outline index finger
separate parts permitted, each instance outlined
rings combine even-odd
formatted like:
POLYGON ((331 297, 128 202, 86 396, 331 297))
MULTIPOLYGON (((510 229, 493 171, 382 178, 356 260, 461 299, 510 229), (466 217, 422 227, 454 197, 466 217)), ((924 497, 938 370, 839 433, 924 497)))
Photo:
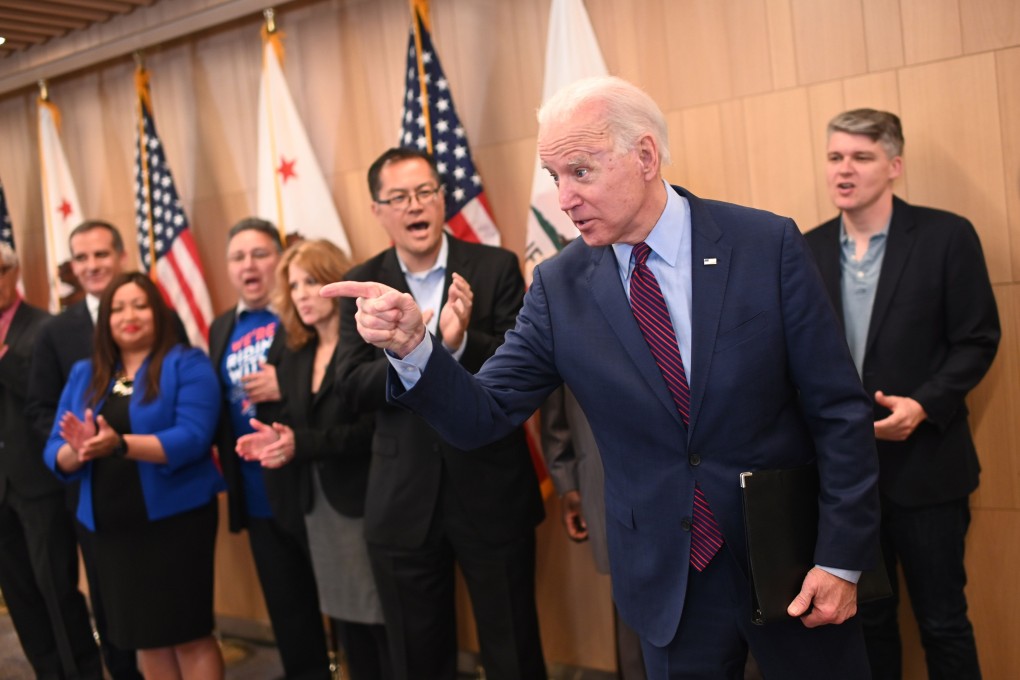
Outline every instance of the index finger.
POLYGON ((358 297, 371 298, 378 297, 384 293, 383 288, 378 284, 373 282, 351 281, 342 281, 324 285, 320 290, 319 295, 326 298, 337 297, 358 297))

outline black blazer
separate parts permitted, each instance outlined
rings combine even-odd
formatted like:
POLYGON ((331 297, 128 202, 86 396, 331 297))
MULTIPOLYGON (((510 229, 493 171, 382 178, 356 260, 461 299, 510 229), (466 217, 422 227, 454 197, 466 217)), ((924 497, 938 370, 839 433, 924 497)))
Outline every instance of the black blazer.
MULTIPOLYGON (((905 442, 877 441, 880 463, 880 490, 895 503, 911 506, 940 503, 966 496, 977 487, 980 468, 967 419, 966 394, 982 380, 996 353, 1000 335, 998 313, 979 239, 969 220, 945 211, 911 205, 896 197, 867 338, 862 380, 871 397, 877 391, 914 398, 924 407, 928 417, 905 442)), ((835 218, 805 235, 817 261, 828 292, 842 322, 839 218, 835 218)), ((885 418, 889 411, 875 405, 875 419, 885 418)))
MULTIPOLYGON (((341 334, 337 358, 337 385, 349 410, 376 412, 376 423, 365 510, 365 531, 368 542, 409 549, 423 544, 438 503, 445 513, 458 513, 480 541, 502 543, 530 530, 545 517, 537 480, 523 431, 519 429, 490 445, 466 453, 446 443, 423 419, 386 402, 387 358, 358 335, 355 322, 356 302, 352 299, 341 300, 341 334)), ((523 298, 524 284, 515 254, 503 249, 464 242, 448 236, 449 248, 443 303, 454 272, 461 274, 470 284, 474 295, 467 344, 460 363, 474 373, 502 342, 505 332, 513 326, 523 298)), ((376 281, 410 293, 393 247, 349 271, 348 279, 376 281)))
POLYGON ((12 319, 5 341, 8 349, 0 360, 0 505, 5 498, 9 486, 17 489, 21 496, 36 497, 51 493, 63 493, 63 486, 43 463, 40 442, 25 417, 25 411, 32 353, 39 330, 51 315, 22 301, 12 319))
POLYGON ((38 450, 41 456, 42 448, 52 429, 60 397, 73 365, 78 361, 90 357, 92 352, 94 326, 85 301, 83 300, 67 308, 63 313, 49 319, 39 331, 32 356, 26 413, 39 439, 38 450))
MULTIPOLYGON (((225 351, 236 322, 236 308, 232 307, 216 318, 210 328, 209 342, 210 348, 210 357, 217 375, 220 379, 221 395, 221 410, 215 442, 217 447, 219 463, 228 487, 228 508, 229 528, 231 532, 238 532, 247 527, 247 516, 240 462, 235 450, 237 436, 234 432, 229 410, 228 391, 222 381, 222 362, 225 351)), ((274 342, 269 351, 267 361, 276 365, 283 346, 274 342)), ((285 478, 289 473, 283 472, 281 476, 285 478)), ((279 325, 276 332, 281 332, 279 325)), ((267 478, 267 488, 270 483, 267 478)))
POLYGON ((316 468, 326 499, 337 512, 349 518, 363 517, 375 418, 369 413, 358 415, 344 412, 340 404, 340 394, 334 389, 335 373, 328 370, 317 394, 311 391, 313 365, 318 342, 316 337, 297 351, 285 347, 286 336, 281 326, 274 339, 273 356, 283 401, 257 405, 257 417, 264 422, 279 422, 289 425, 295 432, 295 459, 279 469, 263 469, 270 503, 278 521, 293 531, 300 531, 304 524, 303 516, 311 511, 314 497, 312 468, 316 468))

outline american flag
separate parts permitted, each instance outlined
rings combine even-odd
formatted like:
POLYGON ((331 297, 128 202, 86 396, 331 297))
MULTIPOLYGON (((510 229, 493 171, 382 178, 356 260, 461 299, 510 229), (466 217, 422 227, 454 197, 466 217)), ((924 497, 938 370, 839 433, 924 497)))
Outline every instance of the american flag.
POLYGON ((453 235, 464 240, 494 245, 500 245, 500 236, 484 193, 483 186, 472 159, 465 131, 455 110, 448 84, 432 42, 428 25, 428 3, 423 0, 415 0, 408 50, 404 107, 399 146, 412 147, 433 154, 446 189, 446 224, 453 235))
POLYGON ((136 142, 135 172, 137 233, 142 270, 151 274, 155 260, 154 279, 168 303, 180 316, 193 346, 208 348, 208 328, 213 316, 211 304, 199 256, 160 140, 157 134, 152 114, 147 70, 140 67, 136 72, 136 86, 138 94, 138 136, 136 142))
POLYGON ((14 236, 11 219, 10 218, 2 183, 0 183, 0 243, 5 243, 15 250, 14 236))

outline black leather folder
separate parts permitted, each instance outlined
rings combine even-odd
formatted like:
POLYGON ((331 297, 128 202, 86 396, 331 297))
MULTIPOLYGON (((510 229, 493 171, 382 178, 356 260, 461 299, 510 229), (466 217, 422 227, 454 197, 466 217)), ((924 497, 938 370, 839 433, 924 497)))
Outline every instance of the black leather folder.
MULTIPOLYGON (((806 574, 814 565, 814 551, 817 537, 819 481, 816 464, 809 464, 793 468, 747 472, 740 474, 752 594, 752 621, 757 624, 790 619, 786 609, 799 592, 806 574)), ((891 588, 881 558, 877 568, 863 573, 858 584, 858 603, 891 595, 891 588)))

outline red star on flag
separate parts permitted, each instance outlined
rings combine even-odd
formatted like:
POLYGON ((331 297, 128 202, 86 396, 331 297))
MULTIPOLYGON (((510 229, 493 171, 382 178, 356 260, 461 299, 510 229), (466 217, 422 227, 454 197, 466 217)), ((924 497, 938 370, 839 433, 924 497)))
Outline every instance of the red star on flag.
POLYGON ((296 159, 288 161, 282 155, 280 165, 276 170, 280 174, 282 183, 286 183, 288 179, 297 177, 294 168, 296 161, 296 159))
POLYGON ((68 218, 73 211, 72 207, 69 202, 64 198, 57 209, 61 214, 64 220, 68 218))

